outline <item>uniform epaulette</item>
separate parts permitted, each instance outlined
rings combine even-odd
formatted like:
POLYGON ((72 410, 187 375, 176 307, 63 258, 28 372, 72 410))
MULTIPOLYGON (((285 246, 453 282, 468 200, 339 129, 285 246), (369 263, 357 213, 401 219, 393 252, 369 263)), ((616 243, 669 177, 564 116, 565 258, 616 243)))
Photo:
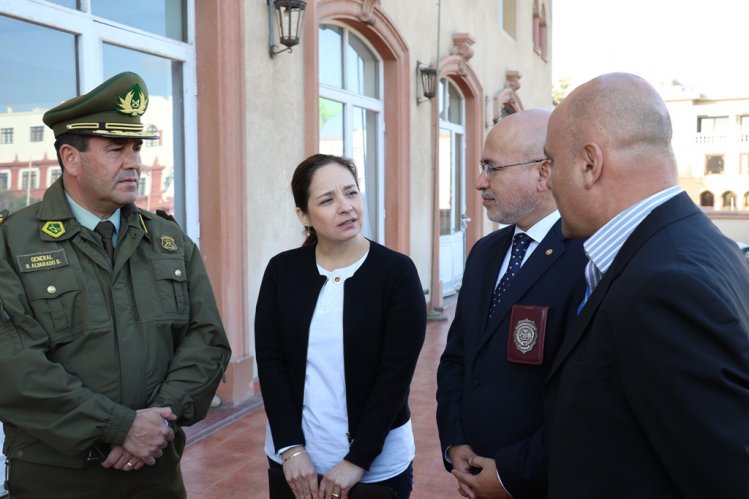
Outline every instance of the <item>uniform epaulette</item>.
POLYGON ((5 222, 9 215, 10 214, 8 210, 6 209, 2 209, 4 210, 0 210, 0 225, 1 225, 5 222))
POLYGON ((160 217, 163 218, 172 222, 178 225, 179 225, 173 216, 163 210, 158 209, 154 212, 160 217))

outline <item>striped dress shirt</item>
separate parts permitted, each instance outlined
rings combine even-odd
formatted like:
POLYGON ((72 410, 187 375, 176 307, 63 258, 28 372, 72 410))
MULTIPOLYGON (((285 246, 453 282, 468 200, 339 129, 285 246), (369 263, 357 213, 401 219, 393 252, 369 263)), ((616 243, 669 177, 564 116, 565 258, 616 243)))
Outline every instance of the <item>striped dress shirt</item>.
POLYGON ((584 250, 589 261, 585 269, 585 276, 587 287, 584 303, 600 281, 602 277, 609 268, 626 240, 639 225, 654 209, 682 192, 682 188, 677 185, 662 190, 634 204, 617 215, 597 231, 588 239, 584 243, 584 250))

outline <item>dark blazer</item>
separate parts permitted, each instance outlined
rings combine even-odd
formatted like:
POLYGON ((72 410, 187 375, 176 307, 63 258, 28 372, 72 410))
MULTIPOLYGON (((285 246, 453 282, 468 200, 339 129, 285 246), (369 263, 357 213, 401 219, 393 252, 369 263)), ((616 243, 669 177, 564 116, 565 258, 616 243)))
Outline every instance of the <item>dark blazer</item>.
POLYGON ((551 363, 560 344, 565 323, 574 315, 571 297, 575 288, 584 286, 583 270, 586 260, 580 241, 564 240, 558 221, 521 268, 488 325, 487 318, 491 299, 502 260, 510 247, 515 227, 506 227, 479 240, 472 249, 467 260, 455 314, 438 370, 437 419, 443 455, 448 446, 469 443, 478 455, 494 458, 504 485, 515 499, 544 497, 546 488, 546 459, 543 447, 543 390, 551 363), (512 304, 549 306, 543 364, 527 365, 507 361, 507 347, 512 304))
POLYGON ((548 429, 551 499, 647 499, 694 498, 747 499, 749 493, 749 271, 734 243, 724 237, 684 192, 655 209, 629 237, 568 332, 550 375, 548 429))
MULTIPOLYGON (((408 403, 409 387, 425 335, 426 309, 423 291, 414 263, 406 256, 370 241, 369 253, 362 265, 344 284, 343 340, 347 405, 350 437, 353 441, 345 459, 365 469, 380 454, 384 441, 390 430, 407 422, 410 417, 408 403)), ((309 327, 320 291, 326 280, 317 270, 314 245, 282 252, 271 259, 263 277, 256 308, 255 331, 258 371, 262 394, 276 449, 306 443, 301 427, 309 327)))

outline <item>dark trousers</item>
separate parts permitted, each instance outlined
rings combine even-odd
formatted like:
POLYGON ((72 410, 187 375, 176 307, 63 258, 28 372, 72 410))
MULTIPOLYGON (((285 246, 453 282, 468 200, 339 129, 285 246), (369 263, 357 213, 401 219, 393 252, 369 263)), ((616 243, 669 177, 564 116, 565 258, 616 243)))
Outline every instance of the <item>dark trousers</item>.
MULTIPOLYGON (((373 483, 391 488, 395 493, 397 499, 409 499, 413 484, 413 465, 411 462, 408 467, 401 473, 391 478, 378 482, 371 482, 373 483)), ((282 470, 282 465, 268 458, 269 466, 273 469, 282 470)))
POLYGON ((185 434, 179 431, 174 441, 164 450, 164 455, 152 466, 145 465, 141 469, 127 472, 113 469, 104 469, 97 462, 80 469, 33 463, 10 459, 10 468, 8 485, 9 499, 186 499, 186 493, 179 465, 180 457, 184 448, 185 434))

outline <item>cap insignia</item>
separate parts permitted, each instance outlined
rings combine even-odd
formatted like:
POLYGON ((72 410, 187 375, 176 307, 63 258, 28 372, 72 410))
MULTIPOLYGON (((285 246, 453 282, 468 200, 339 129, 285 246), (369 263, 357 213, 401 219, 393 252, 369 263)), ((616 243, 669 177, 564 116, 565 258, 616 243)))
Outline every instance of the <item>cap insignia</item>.
POLYGON ((139 84, 135 84, 125 96, 126 97, 119 97, 119 100, 117 104, 117 111, 127 115, 136 116, 144 114, 148 104, 148 100, 145 94, 140 88, 139 84))
POLYGON ((60 221, 48 221, 42 226, 41 231, 51 237, 56 239, 62 236, 66 232, 63 223, 60 221))

